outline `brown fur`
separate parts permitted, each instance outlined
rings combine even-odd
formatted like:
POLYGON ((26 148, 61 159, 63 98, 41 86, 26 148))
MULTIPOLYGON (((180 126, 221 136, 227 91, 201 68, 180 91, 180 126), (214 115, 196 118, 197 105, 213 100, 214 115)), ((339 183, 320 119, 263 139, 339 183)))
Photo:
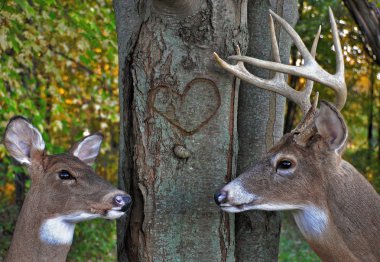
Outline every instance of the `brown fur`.
POLYGON ((13 156, 21 158, 25 156, 31 164, 27 164, 32 183, 18 218, 11 245, 5 261, 11 262, 34 261, 65 261, 70 248, 70 244, 52 245, 44 243, 40 238, 40 229, 43 222, 47 219, 70 214, 74 212, 83 212, 99 214, 103 215, 114 206, 113 197, 119 195, 127 196, 125 192, 118 190, 95 173, 89 164, 93 163, 97 154, 93 154, 95 146, 82 146, 89 149, 89 158, 85 158, 87 164, 72 154, 76 148, 83 140, 74 145, 72 150, 68 153, 56 155, 48 155, 42 150, 36 149, 34 145, 43 138, 38 136, 38 131, 23 118, 16 118, 11 120, 5 132, 4 143, 13 156), (58 173, 63 170, 68 171, 75 179, 64 180, 60 179, 58 173))
POLYGON ((227 206, 239 208, 243 210, 254 209, 260 209, 260 205, 264 206, 264 211, 270 205, 277 205, 277 210, 288 210, 292 208, 280 208, 286 205, 295 207, 293 211, 295 217, 302 211, 302 207, 315 207, 327 214, 327 222, 326 227, 321 234, 310 233, 300 228, 304 236, 312 248, 323 261, 380 261, 380 197, 374 189, 358 171, 347 162, 341 159, 342 146, 345 142, 347 130, 343 119, 334 107, 324 102, 322 108, 319 113, 302 123, 292 133, 284 135, 280 141, 255 165, 221 190, 228 198, 219 204, 228 212, 227 206), (281 175, 276 171, 279 155, 295 162, 295 169, 288 175, 281 175), (244 203, 244 196, 236 197, 236 192, 241 190, 259 197, 250 203, 244 203))

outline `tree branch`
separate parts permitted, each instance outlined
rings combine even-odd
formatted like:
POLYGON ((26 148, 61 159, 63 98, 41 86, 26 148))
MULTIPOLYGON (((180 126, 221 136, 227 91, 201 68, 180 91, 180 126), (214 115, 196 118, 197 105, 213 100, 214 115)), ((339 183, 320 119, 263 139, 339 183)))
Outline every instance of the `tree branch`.
POLYGON ((78 68, 84 71, 85 71, 91 75, 94 75, 95 73, 94 71, 81 63, 72 58, 68 56, 62 52, 54 50, 54 48, 53 47, 49 45, 48 48, 54 53, 61 56, 70 61, 74 63, 78 66, 78 68))

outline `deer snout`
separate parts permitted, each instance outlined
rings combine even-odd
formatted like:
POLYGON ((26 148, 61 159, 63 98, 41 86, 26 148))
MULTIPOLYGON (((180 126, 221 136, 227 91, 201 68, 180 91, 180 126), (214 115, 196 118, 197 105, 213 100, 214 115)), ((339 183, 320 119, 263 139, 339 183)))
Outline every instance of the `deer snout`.
POLYGON ((249 190, 245 188, 244 184, 238 179, 236 179, 226 185, 214 194, 214 199, 217 205, 219 205, 222 210, 228 212, 241 212, 248 209, 252 206, 256 204, 255 203, 260 197, 256 195, 249 190))
POLYGON ((119 195, 121 194, 114 196, 113 201, 114 205, 121 208, 120 210, 124 212, 126 212, 129 208, 131 206, 132 200, 130 196, 128 195, 119 195))
POLYGON ((217 192, 214 195, 214 199, 216 203, 216 204, 220 206, 220 205, 225 203, 227 202, 228 194, 226 191, 221 190, 217 192))

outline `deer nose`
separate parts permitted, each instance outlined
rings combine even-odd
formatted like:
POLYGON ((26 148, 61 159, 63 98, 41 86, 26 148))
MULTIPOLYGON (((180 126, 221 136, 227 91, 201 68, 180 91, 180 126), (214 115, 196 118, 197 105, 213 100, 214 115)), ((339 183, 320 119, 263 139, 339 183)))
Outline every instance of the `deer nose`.
POLYGON ((217 205, 220 205, 227 202, 227 191, 219 191, 214 194, 214 199, 217 205))
POLYGON ((130 206, 132 202, 132 200, 130 196, 126 195, 116 195, 113 199, 114 204, 119 207, 121 207, 121 210, 125 212, 126 211, 127 211, 130 206))

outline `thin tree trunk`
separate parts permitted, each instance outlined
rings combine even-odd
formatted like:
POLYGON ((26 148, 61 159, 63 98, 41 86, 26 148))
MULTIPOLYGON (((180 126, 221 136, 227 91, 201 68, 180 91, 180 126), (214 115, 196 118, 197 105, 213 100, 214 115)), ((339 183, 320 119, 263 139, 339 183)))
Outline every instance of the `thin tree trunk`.
MULTIPOLYGON (((283 135, 283 121, 285 101, 283 97, 254 87, 242 81, 239 96, 238 121, 239 147, 237 173, 240 173, 253 164, 283 135)), ((274 212, 248 211, 236 215, 236 261, 277 261, 280 229, 280 219, 279 214, 274 212)), ((266 60, 272 60, 268 19, 268 9, 272 9, 281 16, 294 25, 297 19, 297 1, 263 1, 249 1, 248 8, 249 44, 247 55, 266 60)), ((288 63, 291 41, 283 29, 276 27, 276 32, 279 43, 282 62, 288 63)), ((264 70, 246 66, 255 75, 265 78, 270 78, 270 72, 264 70)))
POLYGON ((234 217, 221 211, 213 202, 212 195, 221 184, 230 180, 235 173, 236 121, 238 82, 215 63, 212 54, 216 50, 223 58, 233 53, 234 42, 246 47, 246 2, 216 1, 126 1, 114 0, 119 44, 121 125, 120 152, 120 168, 119 175, 122 188, 130 191, 134 202, 129 220, 118 224, 119 261, 207 261, 234 261, 234 217))
POLYGON ((375 100, 374 93, 374 87, 376 79, 375 67, 374 64, 371 68, 369 97, 369 113, 368 120, 367 133, 368 153, 367 157, 368 165, 372 165, 371 164, 373 157, 373 150, 374 146, 373 135, 373 130, 374 124, 373 126, 374 118, 374 98, 375 100))
MULTIPOLYGON (((295 123, 298 107, 297 106, 293 101, 287 100, 287 104, 286 109, 284 127, 284 134, 291 132, 295 125, 294 123, 295 123)), ((289 82, 290 86, 297 90, 301 89, 300 88, 299 83, 299 77, 294 75, 290 75, 289 78, 289 82)), ((291 59, 291 64, 295 66, 299 55, 297 47, 293 45, 290 51, 291 59)), ((302 20, 302 16, 304 5, 304 1, 302 0, 298 2, 298 11, 299 17, 298 22, 302 20)))
MULTIPOLYGON (((295 120, 296 120, 297 106, 293 101, 288 100, 286 109, 284 127, 284 134, 289 133, 293 129, 295 120)), ((297 48, 294 45, 291 49, 292 65, 296 65, 297 58, 298 52, 297 48)), ((297 85, 299 78, 300 77, 292 75, 288 77, 291 79, 289 80, 290 84, 290 86, 296 89, 297 89, 297 85)))

